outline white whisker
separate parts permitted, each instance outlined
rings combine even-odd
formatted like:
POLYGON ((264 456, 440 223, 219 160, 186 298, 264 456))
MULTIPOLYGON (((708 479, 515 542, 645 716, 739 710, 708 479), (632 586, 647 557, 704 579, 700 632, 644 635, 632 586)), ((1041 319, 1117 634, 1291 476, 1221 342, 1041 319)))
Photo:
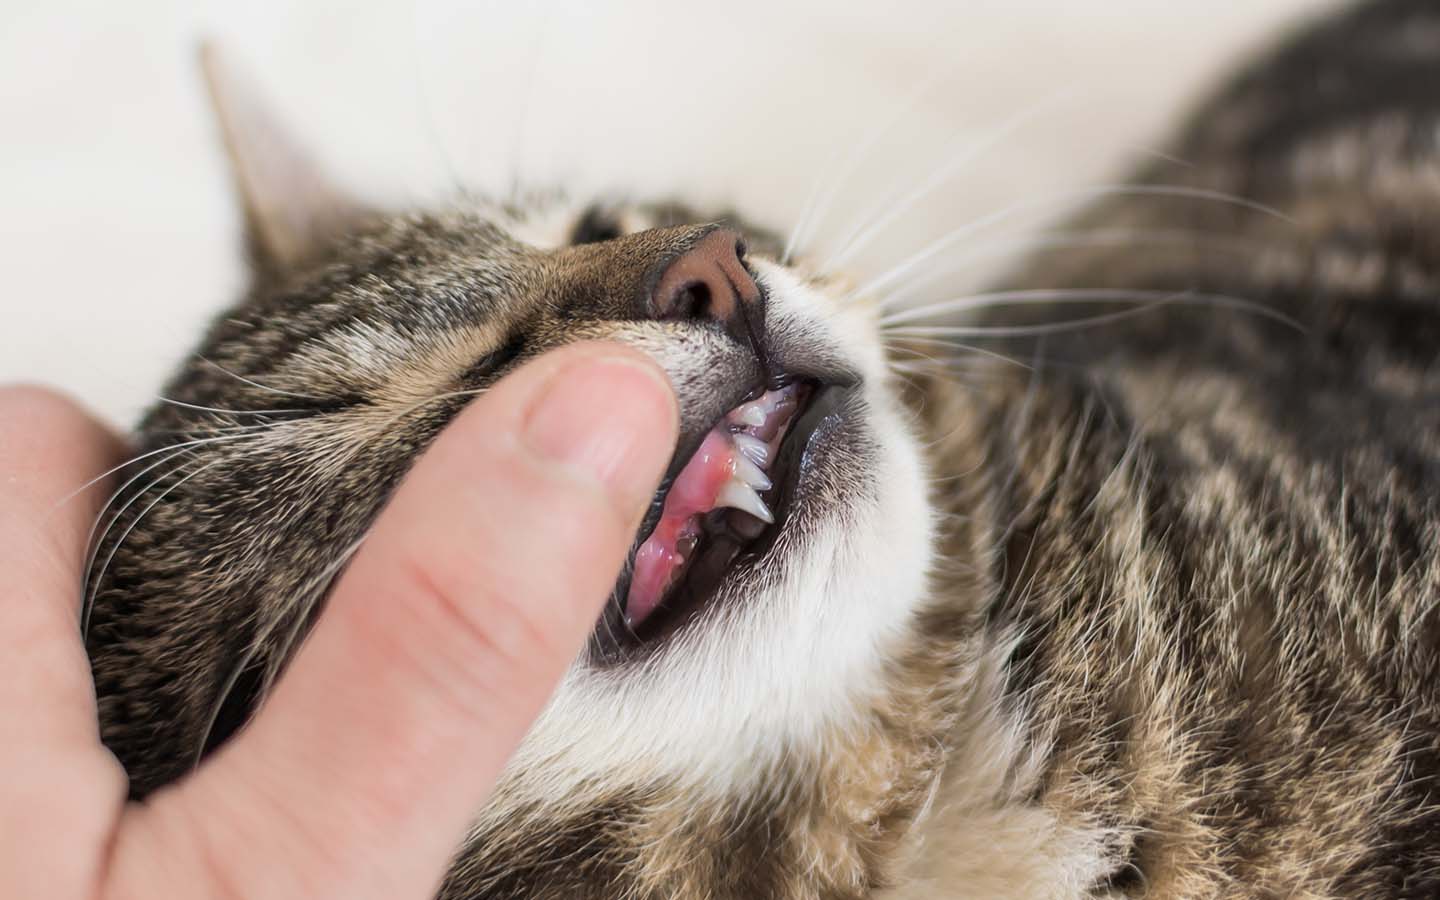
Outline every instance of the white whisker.
MULTIPOLYGON (((193 760, 193 766, 198 766, 212 734, 220 713, 229 694, 270 635, 271 627, 261 629, 252 639, 241 658, 221 685, 214 704, 201 731, 193 760)), ((300 629, 309 618, 308 611, 299 611, 286 638, 272 654, 274 668, 268 671, 257 693, 256 710, 272 688, 279 667, 289 657, 298 638, 300 629)), ((349 561, 369 536, 368 532, 342 551, 337 558, 309 580, 298 593, 296 602, 302 602, 317 589, 326 585, 349 561)))
POLYGON ((210 407, 177 400, 157 395, 157 401, 179 407, 197 411, 231 415, 249 416, 258 415, 305 413, 314 411, 310 410, 293 408, 289 409, 275 409, 241 410, 210 407))
POLYGON ((834 268, 850 258, 899 217, 964 168, 1029 123, 1074 96, 1075 90, 1066 90, 1047 98, 1009 117, 983 139, 974 144, 932 173, 930 177, 901 197, 891 196, 876 207, 840 243, 839 249, 830 255, 822 267, 827 270, 834 268))
POLYGON ((327 398, 317 397, 276 388, 238 374, 222 366, 201 354, 195 353, 196 358, 219 371, 243 383, 268 392, 291 397, 318 402, 329 402, 327 398))
POLYGON ((891 333, 903 332, 893 326, 935 317, 997 306, 1060 303, 1146 303, 1146 308, 1156 305, 1204 305, 1237 309, 1274 319, 1300 329, 1299 323, 1284 314, 1256 302, 1221 294, 1131 289, 1078 288, 1000 291, 980 293, 916 307, 885 315, 880 319, 882 328, 891 333))
MULTIPOLYGON (((99 541, 95 540, 101 524, 107 521, 107 512, 114 503, 133 484, 148 473, 187 452, 187 448, 183 447, 172 448, 173 452, 160 458, 129 478, 113 492, 98 512, 87 534, 85 544, 87 551, 85 563, 81 575, 81 619, 80 626, 82 639, 88 634, 88 607, 84 600, 89 594, 91 571, 103 541, 103 536, 99 541)), ((133 497, 108 520, 111 525, 136 497, 133 497)), ((134 496, 138 497, 145 492, 141 491, 134 496)), ((163 474, 157 478, 164 478, 163 474)))
POLYGON ((440 133, 432 102, 422 58, 429 58, 428 54, 422 55, 420 51, 421 37, 421 5, 424 0, 412 0, 411 11, 410 47, 416 97, 421 126, 449 181, 462 195, 466 193, 466 188, 455 160, 440 133))
POLYGON ((1217 202, 1273 216, 1292 225, 1295 221, 1275 208, 1222 192, 1172 185, 1105 184, 1077 189, 1043 197, 1023 200, 966 223, 935 240, 887 271, 863 284, 852 293, 858 295, 875 293, 908 274, 914 267, 970 235, 1025 212, 1042 212, 1069 205, 1077 200, 1107 196, 1169 197, 1217 202))
MULTIPOLYGON (((938 346, 954 350, 960 350, 995 359, 1030 371, 1032 366, 1005 354, 984 348, 939 338, 919 336, 904 336, 903 340, 905 345, 916 344, 938 346)), ((886 350, 892 350, 903 349, 899 346, 887 341, 886 350)))
MULTIPOLYGON (((92 478, 56 502, 55 508, 63 506, 97 483, 133 464, 150 457, 177 449, 227 441, 249 436, 249 433, 239 435, 231 434, 201 438, 177 444, 170 444, 138 455, 124 461, 92 478)), ((270 423, 262 426, 242 426, 248 429, 267 427, 286 423, 270 423)))
POLYGON ((923 79, 904 101, 862 141, 851 145, 842 165, 839 151, 832 155, 819 175, 813 181, 798 219, 787 240, 780 261, 782 265, 788 264, 797 248, 804 245, 817 223, 824 220, 840 191, 850 180, 854 173, 891 129, 913 111, 934 86, 951 73, 965 60, 958 55, 950 64, 939 68, 923 79), (831 184, 820 197, 820 187, 828 180, 831 184))
POLYGON ((885 296, 885 306, 905 308, 905 299, 925 284, 938 278, 952 275, 977 260, 1021 251, 1026 252, 1053 249, 1075 249, 1105 247, 1140 247, 1175 246, 1241 254, 1255 254, 1264 249, 1253 242, 1215 234, 1185 230, 1152 230, 1116 228, 1068 231, 1016 232, 1000 238, 970 245, 953 255, 946 257, 944 265, 917 277, 910 285, 885 296))
MULTIPOLYGON (((88 629, 89 614, 93 607, 105 574, 119 549, 135 528, 156 505, 172 492, 197 475, 223 461, 223 459, 215 459, 190 472, 168 487, 146 506, 136 518, 126 528, 113 545, 103 564, 96 572, 91 588, 84 600, 82 618, 82 629, 88 629)), ((168 471, 157 479, 143 491, 137 494, 137 498, 160 483, 164 478, 183 470, 188 463, 182 463, 180 467, 168 471)), ((129 504, 118 511, 112 524, 129 504)))
POLYGON ((1169 305, 1166 301, 1158 300, 1140 306, 1116 312, 1080 318, 1068 321, 1034 325, 1012 326, 905 326, 889 329, 892 334, 907 336, 947 336, 982 338, 994 338, 1034 336, 1060 333, 1103 325, 1144 314, 1169 305))

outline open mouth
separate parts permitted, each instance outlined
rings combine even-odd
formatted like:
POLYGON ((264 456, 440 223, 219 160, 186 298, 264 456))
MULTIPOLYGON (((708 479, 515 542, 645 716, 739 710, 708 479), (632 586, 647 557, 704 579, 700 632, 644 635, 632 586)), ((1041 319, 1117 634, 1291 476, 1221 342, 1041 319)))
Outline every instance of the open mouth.
POLYGON ((674 476, 663 494, 659 515, 635 553, 628 583, 620 586, 621 612, 625 632, 643 642, 670 630, 705 603, 742 555, 763 553, 783 525, 803 449, 822 418, 816 398, 833 392, 810 381, 797 381, 765 391, 730 410, 703 437, 695 451, 674 476))

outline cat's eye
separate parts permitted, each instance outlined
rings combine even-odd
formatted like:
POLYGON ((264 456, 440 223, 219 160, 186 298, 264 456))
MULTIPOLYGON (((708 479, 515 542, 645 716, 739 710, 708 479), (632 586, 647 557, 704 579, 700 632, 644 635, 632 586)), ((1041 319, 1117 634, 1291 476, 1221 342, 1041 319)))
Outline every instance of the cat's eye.
POLYGON ((597 207, 590 207, 579 219, 572 230, 570 240, 571 245, 595 243, 614 239, 622 236, 624 232, 620 223, 614 215, 597 207))

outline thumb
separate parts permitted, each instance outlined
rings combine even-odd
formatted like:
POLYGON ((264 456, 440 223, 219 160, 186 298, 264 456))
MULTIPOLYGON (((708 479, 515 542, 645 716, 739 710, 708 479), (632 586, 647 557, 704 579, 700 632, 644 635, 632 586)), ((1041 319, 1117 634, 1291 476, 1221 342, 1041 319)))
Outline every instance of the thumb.
POLYGON ((169 896, 166 887, 207 879, 225 896, 419 898, 432 896, 456 848, 510 755, 587 638, 673 449, 678 421, 674 397, 662 372, 638 352, 610 344, 580 344, 546 355, 503 379, 462 413, 417 462, 338 585, 316 628, 255 720, 193 777, 125 815, 110 874, 117 880, 142 879, 150 896, 169 896))

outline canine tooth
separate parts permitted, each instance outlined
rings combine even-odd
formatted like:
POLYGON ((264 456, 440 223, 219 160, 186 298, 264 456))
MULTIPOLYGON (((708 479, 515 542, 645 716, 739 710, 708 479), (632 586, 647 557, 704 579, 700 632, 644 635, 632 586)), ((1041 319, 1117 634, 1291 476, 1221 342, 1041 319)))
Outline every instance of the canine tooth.
POLYGON ((735 508, 754 516, 770 525, 774 523, 774 516, 756 492, 745 483, 731 479, 725 485, 716 501, 716 505, 735 508))
POLYGON ((737 453, 734 457, 735 476, 757 491, 769 490, 772 486, 772 482, 763 470, 741 453, 737 453))
POLYGON ((766 412, 757 403, 748 403, 735 410, 732 421, 748 426, 757 427, 764 424, 767 417, 766 412))
POLYGON ((751 435, 743 433, 737 433, 731 436, 735 446, 739 453, 758 466, 763 466, 768 463, 770 453, 768 445, 765 441, 751 435))

